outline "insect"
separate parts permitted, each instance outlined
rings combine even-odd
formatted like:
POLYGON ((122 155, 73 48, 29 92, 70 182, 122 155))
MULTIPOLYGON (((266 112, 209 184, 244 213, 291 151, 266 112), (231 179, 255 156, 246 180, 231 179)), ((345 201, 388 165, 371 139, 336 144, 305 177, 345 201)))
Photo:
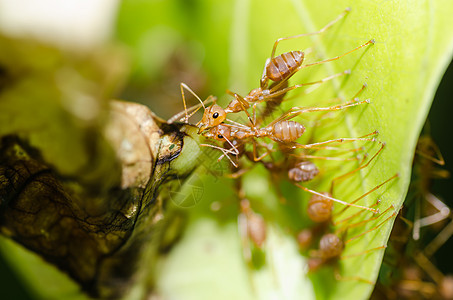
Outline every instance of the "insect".
MULTIPOLYGON (((386 252, 379 276, 379 281, 373 293, 374 299, 453 299, 453 280, 451 276, 444 274, 436 263, 435 253, 450 239, 453 233, 453 223, 449 207, 431 193, 430 188, 433 179, 444 178, 449 174, 444 170, 437 167, 445 163, 440 150, 429 135, 425 132, 419 138, 413 165, 413 178, 406 201, 408 205, 398 217, 390 237, 389 250, 386 252), (425 216, 420 216, 422 208, 428 208, 427 203, 438 211, 434 213, 425 212, 425 216), (420 230, 426 226, 431 226, 431 231, 429 235, 420 230), (433 225, 447 219, 447 224, 440 228, 433 225)), ((443 257, 439 262, 445 262, 443 257)), ((425 131, 427 127, 425 123, 425 131)))
MULTIPOLYGON (((267 59, 260 82, 260 87, 252 90, 247 96, 243 97, 236 93, 229 91, 226 92, 234 97, 225 109, 215 103, 205 110, 202 119, 198 124, 200 132, 218 125, 227 120, 227 115, 231 113, 245 112, 251 124, 252 129, 256 126, 256 105, 263 102, 268 102, 271 104, 267 106, 268 114, 281 102, 284 95, 290 91, 304 86, 320 84, 338 77, 344 75, 350 74, 350 70, 335 74, 316 81, 288 86, 288 80, 300 69, 337 60, 347 55, 371 44, 376 43, 373 39, 341 55, 332 58, 303 65, 305 54, 301 51, 291 51, 275 56, 277 46, 281 41, 299 38, 323 33, 344 17, 351 10, 348 8, 336 18, 321 29, 315 32, 287 37, 277 39, 274 43, 270 58, 267 59), (252 116, 247 110, 252 106, 253 109, 252 116), (274 82, 269 85, 270 80, 274 82)), ((184 96, 183 101, 185 102, 184 96)))
MULTIPOLYGON (((301 249, 307 249, 311 244, 314 238, 327 229, 330 225, 334 226, 338 226, 343 223, 345 223, 358 216, 363 210, 347 217, 341 220, 334 220, 334 216, 336 219, 341 214, 349 207, 354 206, 355 203, 369 195, 391 181, 399 177, 399 173, 394 175, 347 204, 345 208, 334 214, 333 211, 334 207, 333 206, 334 202, 331 198, 333 193, 327 192, 323 192, 315 194, 311 197, 307 205, 307 214, 311 221, 315 222, 315 226, 311 228, 301 230, 297 235, 297 240, 301 249)), ((367 222, 374 220, 380 217, 379 215, 367 220, 367 222)), ((371 208, 379 203, 378 201, 371 208)), ((354 226, 348 225, 351 227, 356 227, 354 226)))
POLYGON ((348 237, 348 232, 354 228, 363 226, 364 224, 378 219, 394 209, 393 204, 378 216, 355 223, 348 224, 341 228, 339 228, 333 232, 324 233, 319 240, 319 244, 317 249, 309 251, 308 266, 310 272, 314 272, 325 266, 330 265, 334 265, 334 271, 335 279, 340 280, 355 280, 371 284, 372 282, 356 275, 347 277, 341 275, 337 263, 341 260, 356 257, 378 250, 386 248, 385 245, 368 249, 362 252, 348 255, 343 255, 343 253, 348 244, 379 228, 396 215, 395 211, 389 216, 372 228, 364 231, 351 237, 348 237))
POLYGON ((444 275, 434 263, 433 256, 453 234, 453 221, 449 217, 450 221, 425 247, 411 238, 411 234, 413 223, 400 214, 398 217, 389 240, 389 248, 384 257, 384 262, 380 271, 378 284, 373 292, 373 299, 417 299, 421 298, 426 299, 449 299, 453 298, 453 279, 451 275, 444 275))
POLYGON ((420 228, 431 225, 441 221, 450 216, 450 208, 446 205, 429 190, 433 179, 441 179, 448 178, 450 173, 446 170, 435 167, 437 166, 443 166, 445 162, 438 147, 428 134, 422 134, 419 138, 414 159, 413 167, 414 179, 410 186, 415 202, 415 212, 413 228, 413 239, 417 241, 420 237, 420 228), (437 212, 420 218, 420 209, 423 205, 425 207, 428 202, 437 212))
MULTIPOLYGON (((235 139, 246 140, 244 139, 253 140, 253 138, 262 138, 267 137, 280 144, 292 149, 301 148, 306 149, 323 147, 323 145, 336 142, 342 143, 356 141, 377 141, 372 138, 367 138, 367 136, 377 134, 377 131, 365 136, 357 138, 341 138, 310 144, 302 144, 294 142, 305 133, 305 127, 301 124, 292 120, 290 120, 302 114, 310 112, 318 112, 335 111, 371 102, 367 99, 358 102, 356 96, 363 91, 366 86, 364 84, 352 100, 344 103, 327 107, 294 107, 264 127, 260 128, 253 127, 230 121, 231 124, 221 123, 203 132, 202 135, 211 139, 221 141, 226 141, 232 147, 231 141, 235 139)), ((253 141, 254 149, 254 160, 258 161, 270 153, 268 151, 261 156, 256 155, 256 146, 253 141)), ((226 157, 229 153, 236 155, 239 153, 233 148, 227 151, 223 151, 217 146, 212 147, 221 150, 226 157)), ((202 105, 204 103, 197 97, 202 105)), ((209 147, 208 143, 202 145, 209 147)))
POLYGON ((243 252, 244 258, 248 263, 252 263, 252 251, 254 247, 261 250, 267 237, 266 223, 263 217, 259 214, 253 211, 253 210, 248 199, 244 198, 239 201, 240 211, 238 218, 238 227, 241 238, 243 245, 243 252), (249 241, 253 242, 253 248, 250 244, 249 241))

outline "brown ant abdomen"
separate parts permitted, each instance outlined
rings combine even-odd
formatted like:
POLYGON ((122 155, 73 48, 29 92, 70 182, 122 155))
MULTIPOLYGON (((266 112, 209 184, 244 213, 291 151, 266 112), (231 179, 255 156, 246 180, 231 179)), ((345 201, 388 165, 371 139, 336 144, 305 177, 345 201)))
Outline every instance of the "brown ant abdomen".
POLYGON ((303 161, 296 163, 293 167, 288 170, 288 177, 291 181, 296 182, 306 182, 312 180, 319 172, 319 170, 313 162, 307 161, 303 161))
POLYGON ((305 128, 303 125, 294 121, 283 121, 275 123, 271 128, 265 128, 272 133, 271 138, 283 142, 290 142, 294 141, 303 135, 305 128))
POLYGON ((344 244, 340 237, 339 238, 336 234, 330 233, 323 235, 320 240, 319 245, 319 250, 323 259, 327 259, 331 258, 338 257, 340 256, 343 250, 344 246, 344 244))
MULTIPOLYGON (((327 198, 317 195, 313 195, 309 201, 307 211, 307 213, 310 219, 315 222, 325 222, 330 220, 332 213, 333 205, 333 201, 327 198)), ((327 196, 332 196, 328 193, 322 193, 327 196)))
POLYGON ((304 53, 301 51, 290 51, 292 52, 287 52, 280 55, 271 59, 271 60, 266 68, 266 75, 270 80, 275 81, 281 81, 286 79, 292 74, 293 74, 296 69, 300 67, 304 59, 304 53))

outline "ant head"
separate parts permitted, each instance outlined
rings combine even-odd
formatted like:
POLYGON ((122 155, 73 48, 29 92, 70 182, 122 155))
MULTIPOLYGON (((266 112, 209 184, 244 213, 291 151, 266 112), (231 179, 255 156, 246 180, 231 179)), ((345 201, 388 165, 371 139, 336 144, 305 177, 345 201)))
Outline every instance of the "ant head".
POLYGON ((223 108, 216 104, 212 104, 214 105, 209 106, 205 111, 199 125, 199 133, 200 133, 206 129, 211 128, 217 126, 223 122, 226 118, 226 114, 223 108))
POLYGON ((206 133, 205 134, 206 137, 222 141, 230 140, 231 139, 230 135, 231 131, 230 127, 223 125, 219 125, 212 128, 206 133))

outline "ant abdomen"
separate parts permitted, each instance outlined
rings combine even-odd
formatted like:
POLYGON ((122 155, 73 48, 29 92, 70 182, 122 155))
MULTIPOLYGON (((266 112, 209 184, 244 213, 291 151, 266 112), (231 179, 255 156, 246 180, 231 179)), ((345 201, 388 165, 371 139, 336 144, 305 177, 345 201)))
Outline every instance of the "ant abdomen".
POLYGON ((266 68, 266 75, 270 80, 278 82, 286 79, 290 76, 301 66, 304 59, 304 53, 301 51, 290 51, 292 52, 287 52, 275 57, 271 59, 266 68))
POLYGON ((319 251, 323 259, 327 259, 331 258, 338 257, 340 256, 343 250, 344 246, 344 244, 340 237, 339 238, 336 234, 330 233, 329 233, 322 236, 319 243, 319 251))
POLYGON ((303 161, 296 163, 293 167, 288 170, 288 177, 291 181, 296 182, 306 182, 312 180, 319 172, 319 170, 313 162, 307 161, 303 161))
POLYGON ((260 215, 253 213, 248 216, 248 227, 247 229, 248 235, 255 245, 260 248, 262 247, 266 239, 266 224, 264 220, 260 215))
MULTIPOLYGON (((321 222, 325 222, 330 220, 332 213, 333 205, 333 201, 327 198, 315 194, 310 199, 308 204, 307 213, 309 217, 312 221, 320 223, 321 222)), ((323 194, 330 197, 332 196, 329 193, 324 192, 323 194)))
POLYGON ((299 232, 297 236, 297 240, 299 247, 303 250, 307 250, 312 243, 313 239, 313 233, 311 229, 303 229, 303 230, 299 232))
POLYGON ((292 142, 302 136, 306 128, 301 124, 294 121, 281 121, 276 123, 271 126, 266 128, 267 131, 271 133, 270 138, 283 142, 292 142))

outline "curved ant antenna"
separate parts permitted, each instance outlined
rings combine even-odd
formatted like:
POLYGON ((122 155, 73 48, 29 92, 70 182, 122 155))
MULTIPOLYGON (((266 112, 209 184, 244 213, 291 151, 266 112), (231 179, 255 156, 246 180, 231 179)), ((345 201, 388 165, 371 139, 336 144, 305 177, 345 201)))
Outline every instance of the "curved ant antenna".
POLYGON ((201 100, 197 94, 192 90, 184 83, 180 83, 181 93, 183 101, 184 109, 184 111, 177 113, 167 120, 167 123, 171 124, 172 123, 179 120, 179 121, 183 121, 187 124, 189 119, 192 116, 202 107, 206 110, 205 104, 212 102, 216 103, 217 99, 216 97, 212 95, 208 96, 207 100, 201 101, 201 100), (200 103, 191 107, 187 108, 185 98, 184 89, 185 89, 191 93, 196 99, 200 101, 200 103), (182 115, 186 115, 184 119, 180 119, 182 115), (188 112, 192 112, 189 115, 188 112))

